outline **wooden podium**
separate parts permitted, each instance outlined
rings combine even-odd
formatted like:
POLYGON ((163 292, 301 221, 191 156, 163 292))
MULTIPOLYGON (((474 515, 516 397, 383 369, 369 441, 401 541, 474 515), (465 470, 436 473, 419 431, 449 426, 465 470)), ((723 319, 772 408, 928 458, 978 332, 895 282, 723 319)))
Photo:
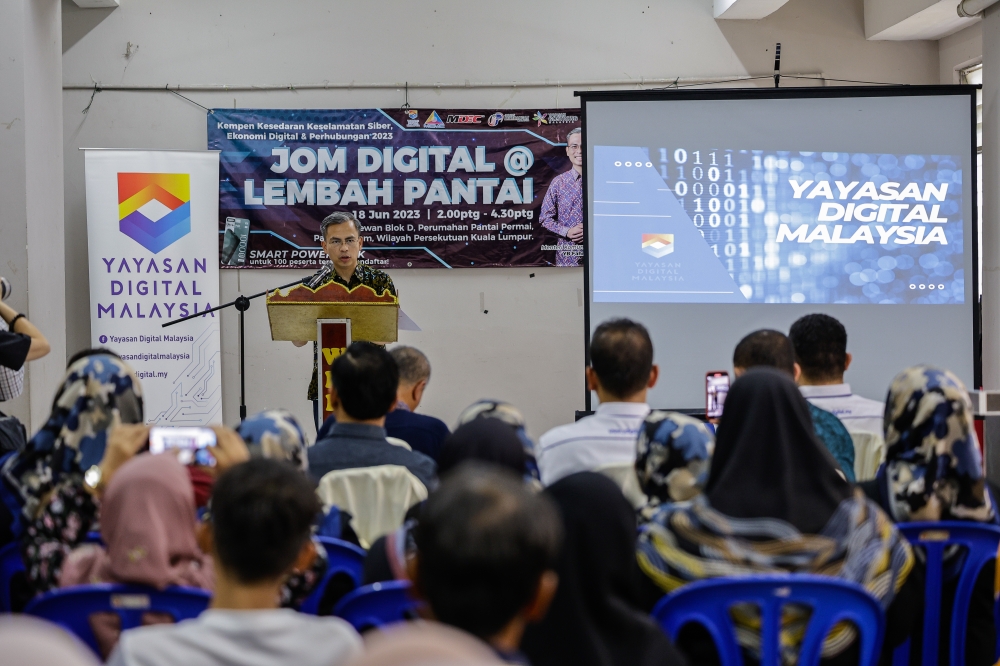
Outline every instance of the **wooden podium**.
POLYGON ((363 285, 350 289, 336 282, 329 282, 316 289, 300 284, 284 290, 279 289, 267 295, 266 301, 272 337, 274 341, 315 341, 317 337, 317 319, 350 319, 352 340, 385 343, 398 341, 399 300, 387 290, 380 294, 370 287, 363 285))

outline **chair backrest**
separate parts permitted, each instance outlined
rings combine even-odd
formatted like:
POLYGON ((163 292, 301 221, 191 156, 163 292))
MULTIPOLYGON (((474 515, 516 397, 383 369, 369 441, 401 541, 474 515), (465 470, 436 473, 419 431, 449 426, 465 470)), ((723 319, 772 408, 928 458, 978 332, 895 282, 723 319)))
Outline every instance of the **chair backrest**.
POLYGON ((29 603, 24 612, 50 621, 61 626, 78 637, 100 656, 99 646, 90 624, 90 615, 99 612, 112 612, 120 617, 122 631, 140 626, 143 614, 149 612, 168 613, 176 622, 196 617, 207 608, 211 597, 209 592, 195 588, 175 587, 160 591, 145 586, 108 584, 99 584, 73 587, 55 590, 36 598, 29 603))
POLYGON ((857 482, 865 481, 875 478, 878 468, 884 460, 886 448, 883 436, 875 433, 849 431, 855 450, 855 458, 854 469, 857 482))
POLYGON ((5 613, 12 612, 11 585, 15 576, 26 571, 20 552, 19 542, 15 541, 0 548, 0 612, 5 613))
POLYGON ((645 505, 648 499, 641 489, 633 461, 627 463, 617 463, 600 466, 595 471, 608 477, 620 487, 625 497, 636 509, 645 505))
POLYGON ((396 465, 380 465, 331 471, 321 478, 317 491, 326 508, 335 506, 353 515, 352 525, 362 545, 366 548, 379 537, 399 527, 403 522, 407 510, 413 505, 428 498, 428 492, 423 483, 404 466, 396 465))
POLYGON ((390 581, 364 586, 345 596, 336 606, 334 614, 350 623, 359 632, 415 618, 418 605, 409 595, 411 584, 407 581, 390 581))
POLYGON ((315 537, 323 546, 327 554, 328 560, 328 567, 326 573, 314 592, 304 601, 298 611, 315 615, 319 613, 321 602, 332 579, 339 574, 345 574, 350 577, 353 582, 353 589, 361 585, 364 563, 366 554, 365 550, 351 543, 339 539, 326 537, 315 537))
POLYGON ((730 609, 736 604, 749 603, 759 607, 761 622, 761 666, 780 666, 782 659, 780 641, 782 609, 786 604, 796 604, 808 607, 812 612, 800 646, 798 665, 804 666, 818 665, 824 640, 836 623, 848 621, 854 624, 860 640, 860 666, 873 666, 879 658, 885 622, 879 602, 859 585, 830 577, 800 574, 780 574, 739 577, 724 577, 701 581, 685 586, 661 600, 653 610, 653 615, 668 635, 675 641, 683 626, 692 622, 701 624, 713 638, 723 666, 742 666, 743 662, 730 609))
POLYGON ((923 522, 901 523, 896 525, 912 545, 923 548, 926 554, 926 574, 924 600, 924 614, 921 649, 922 653, 922 663, 926 666, 938 663, 939 635, 944 559, 945 550, 952 545, 964 546, 967 550, 963 567, 959 575, 952 610, 950 635, 949 664, 965 664, 965 644, 968 610, 976 579, 985 564, 991 559, 996 558, 1000 539, 1000 527, 963 521, 923 522))

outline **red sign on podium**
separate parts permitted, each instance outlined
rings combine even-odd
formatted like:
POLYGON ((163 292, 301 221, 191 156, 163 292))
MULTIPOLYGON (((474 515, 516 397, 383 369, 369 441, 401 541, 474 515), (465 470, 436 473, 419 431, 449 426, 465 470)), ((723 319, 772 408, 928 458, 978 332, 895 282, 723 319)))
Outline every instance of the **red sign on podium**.
POLYGON ((347 319, 317 319, 317 326, 317 367, 321 406, 321 423, 333 413, 332 403, 330 393, 332 386, 331 368, 335 359, 344 352, 351 343, 351 321, 347 319))

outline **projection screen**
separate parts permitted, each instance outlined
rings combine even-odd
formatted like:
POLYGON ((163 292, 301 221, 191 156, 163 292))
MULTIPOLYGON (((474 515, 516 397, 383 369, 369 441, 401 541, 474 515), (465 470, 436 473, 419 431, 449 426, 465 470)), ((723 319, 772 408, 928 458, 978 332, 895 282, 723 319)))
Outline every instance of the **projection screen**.
POLYGON ((980 383, 975 134, 975 89, 970 86, 903 86, 897 87, 772 89, 581 93, 584 121, 585 316, 588 338, 600 322, 616 317, 634 318, 650 330, 661 375, 647 402, 656 409, 704 409, 706 371, 731 370, 732 351, 743 335, 763 327, 786 332, 799 316, 822 311, 844 323, 853 360, 845 378, 856 394, 882 400, 894 374, 911 364, 928 363, 951 369, 972 389, 980 383))

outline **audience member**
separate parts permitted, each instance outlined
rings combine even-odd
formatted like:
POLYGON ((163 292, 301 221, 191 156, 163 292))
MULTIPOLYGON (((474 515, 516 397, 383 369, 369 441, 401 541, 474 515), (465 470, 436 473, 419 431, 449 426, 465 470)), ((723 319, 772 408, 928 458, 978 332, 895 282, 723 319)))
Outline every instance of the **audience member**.
MULTIPOLYGON (((507 423, 495 418, 477 418, 461 426, 445 440, 439 461, 438 473, 443 477, 453 469, 470 460, 491 464, 507 469, 521 477, 534 482, 527 476, 526 455, 521 440, 507 423)), ((367 584, 388 580, 407 580, 407 561, 416 552, 412 534, 422 503, 412 507, 403 526, 372 543, 365 560, 363 582, 367 584)))
POLYGON ((459 416, 457 423, 459 427, 477 418, 487 418, 499 420, 509 425, 522 443, 525 452, 527 475, 537 481, 541 481, 536 458, 536 447, 534 441, 527 435, 526 421, 521 411, 515 406, 507 402, 489 399, 481 399, 466 407, 459 416))
POLYGON ((399 378, 397 364, 386 350, 372 343, 358 342, 353 344, 332 363, 331 374, 332 378, 331 399, 336 419, 328 437, 308 449, 308 465, 310 474, 317 482, 330 471, 385 465, 405 466, 429 491, 435 483, 436 464, 424 454, 393 445, 386 440, 385 418, 395 401, 399 378))
POLYGON ((715 436, 704 422, 684 414, 655 410, 644 421, 637 442, 637 455, 635 467, 640 487, 649 500, 641 512, 640 519, 644 519, 662 503, 687 502, 701 493, 707 481, 710 462, 715 445, 715 436))
MULTIPOLYGON (((906 369, 895 377, 888 392, 885 416, 886 461, 880 468, 874 481, 861 484, 862 488, 897 522, 949 520, 967 520, 995 525, 999 523, 995 498, 985 480, 968 392, 962 382, 949 371, 923 365, 906 369)), ((976 579, 969 607, 966 640, 966 665, 985 666, 995 661, 996 637, 993 610, 994 564, 987 564, 976 579)), ((943 587, 940 663, 948 663, 948 640, 957 579, 946 577, 943 587)), ((946 553, 945 567, 960 566, 961 553, 946 553)))
POLYGON ((292 571, 307 569, 316 552, 309 532, 321 505, 307 478, 287 462, 256 458, 227 470, 218 480, 213 489, 211 517, 198 534, 203 550, 211 553, 217 580, 210 608, 197 618, 176 624, 144 627, 124 632, 108 663, 114 666, 270 666, 274 664, 294 664, 302 666, 333 666, 344 664, 363 650, 360 638, 348 623, 338 618, 312 616, 278 608, 282 584, 292 571))
POLYGON ((591 365, 585 370, 588 389, 596 392, 601 403, 594 414, 575 423, 557 427, 544 434, 539 441, 538 462, 542 483, 548 485, 575 472, 596 470, 609 465, 632 465, 635 460, 635 442, 643 420, 650 411, 646 401, 647 390, 655 385, 659 370, 653 362, 653 346, 647 330, 642 325, 627 319, 613 319, 600 324, 595 331, 590 346, 591 365))
POLYGON ((308 471, 308 459, 305 435, 298 421, 287 409, 270 409, 251 416, 244 420, 237 428, 238 433, 247 445, 251 457, 256 458, 261 457, 288 461, 294 466, 304 471, 308 471))
POLYGON ((400 439, 408 443, 414 451, 418 451, 437 461, 439 453, 445 439, 449 434, 449 430, 445 422, 431 416, 416 413, 431 375, 431 368, 428 360, 422 352, 415 348, 407 346, 397 346, 390 352, 399 369, 399 381, 395 406, 386 417, 385 426, 388 436, 400 439))
MULTIPOLYGON (((638 554, 639 566, 663 594, 705 577, 783 572, 820 573, 858 583, 870 591, 887 611, 887 650, 905 640, 913 626, 922 590, 921 576, 911 576, 915 561, 910 547, 883 511, 836 473, 831 456, 816 438, 807 404, 787 373, 763 367, 746 371, 733 385, 728 394, 705 492, 688 506, 666 504, 640 531, 638 554)), ((839 626, 826 640, 824 658, 844 654, 856 635, 852 627, 839 626)), ((704 633, 698 638, 682 632, 679 644, 697 664, 711 659, 702 653, 704 633)), ((800 614, 782 625, 782 644, 792 650, 806 618, 800 614)), ((740 644, 751 650, 754 643, 752 623, 736 634, 740 644)))
POLYGON ((424 622, 416 621, 399 624, 376 632, 371 632, 365 636, 365 653, 351 662, 349 666, 497 666, 504 663, 490 647, 474 637, 457 629, 435 622, 424 622))
POLYGON ((0 651, 5 666, 98 666, 99 662, 83 643, 57 625, 33 617, 6 614, 0 616, 0 651))
POLYGON ((545 619, 527 629, 522 648, 533 666, 655 666, 681 666, 684 661, 660 627, 640 608, 639 588, 640 574, 636 559, 636 518, 633 509, 613 481, 597 473, 583 472, 564 477, 544 491, 560 509, 565 538, 556 569, 559 579, 558 589, 545 619))
POLYGON ((852 361, 852 355, 847 352, 847 333, 845 327, 836 319, 826 314, 810 314, 799 319, 792 325, 789 334, 801 372, 797 381, 804 396, 813 404, 836 415, 850 431, 867 432, 881 435, 885 403, 853 394, 850 385, 844 382, 844 375, 852 361))
POLYGON ((31 323, 25 315, 19 313, 0 299, 0 318, 5 323, 4 330, 0 330, 0 367, 15 371, 19 371, 26 362, 36 360, 45 356, 50 352, 51 348, 47 340, 40 330, 31 323))
POLYGON ((427 603, 430 616, 437 621, 459 628, 490 644, 503 659, 517 663, 525 662, 518 653, 525 626, 544 617, 558 584, 558 575, 553 571, 562 539, 562 530, 557 511, 549 499, 529 490, 521 480, 509 472, 473 463, 452 471, 425 504, 415 534, 417 556, 409 562, 415 593, 427 603))
MULTIPOLYGON (((779 331, 762 329, 745 336, 735 348, 733 357, 734 373, 738 379, 747 369, 761 366, 777 368, 797 380, 800 374, 800 369, 794 359, 794 352, 789 338, 779 331)), ((855 451, 853 441, 845 427, 833 414, 820 408, 809 402, 808 407, 817 436, 833 456, 845 478, 851 482, 855 482, 855 451)))

